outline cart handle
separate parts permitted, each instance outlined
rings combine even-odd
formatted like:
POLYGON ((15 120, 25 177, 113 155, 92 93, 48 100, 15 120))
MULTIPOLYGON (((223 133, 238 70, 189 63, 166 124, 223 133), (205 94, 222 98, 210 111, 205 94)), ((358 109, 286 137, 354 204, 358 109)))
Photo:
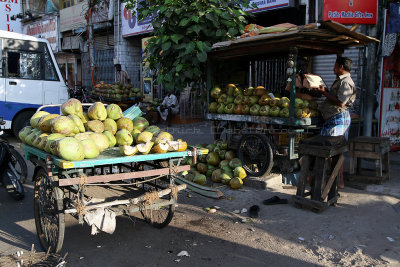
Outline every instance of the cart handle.
MULTIPOLYGON (((63 104, 52 104, 48 105, 43 105, 39 107, 36 111, 37 112, 43 109, 43 108, 52 107, 59 107, 63 104)), ((82 103, 82 106, 89 106, 93 105, 93 103, 82 103)), ((102 104, 106 106, 109 104, 104 104, 104 103, 102 104)))

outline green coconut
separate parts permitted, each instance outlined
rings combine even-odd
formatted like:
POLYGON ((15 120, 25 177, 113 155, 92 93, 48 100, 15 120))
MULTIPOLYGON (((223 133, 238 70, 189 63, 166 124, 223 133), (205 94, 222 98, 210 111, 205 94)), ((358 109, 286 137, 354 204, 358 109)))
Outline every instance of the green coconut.
POLYGON ((77 129, 79 133, 79 130, 73 120, 67 116, 61 116, 51 119, 50 123, 51 125, 51 132, 54 133, 59 133, 64 135, 68 135, 75 132, 77 129))
POLYGON ((119 146, 126 145, 130 146, 133 142, 133 138, 130 132, 126 129, 122 129, 118 131, 115 136, 116 140, 116 141, 119 146))
POLYGON ((27 126, 25 127, 19 131, 18 136, 21 141, 21 142, 25 143, 25 138, 31 133, 34 128, 31 126, 27 126))
POLYGON ((107 112, 107 117, 113 120, 117 120, 123 117, 123 114, 121 108, 116 104, 111 104, 109 105, 108 105, 106 110, 107 112))
POLYGON ((243 180, 243 179, 247 177, 247 174, 243 167, 236 167, 234 170, 234 176, 237 177, 238 177, 243 180))
POLYGON ((38 123, 41 117, 51 114, 45 111, 39 111, 37 112, 32 116, 30 120, 30 124, 33 128, 37 128, 38 127, 38 123))
POLYGON ((114 135, 110 132, 108 131, 104 131, 103 134, 108 138, 109 144, 109 148, 112 147, 114 147, 116 144, 116 139, 114 135))
POLYGON ((133 127, 133 123, 131 119, 124 117, 119 119, 118 119, 116 123, 117 123, 117 128, 118 130, 125 129, 129 131, 130 133, 134 129, 133 127))
POLYGON ((118 129, 117 128, 117 124, 114 119, 106 118, 108 119, 104 120, 103 125, 104 123, 104 131, 108 131, 112 133, 114 135, 115 135, 118 129))
POLYGON ((107 117, 107 113, 106 109, 103 104, 104 103, 99 102, 95 102, 94 104, 89 107, 87 115, 92 120, 97 120, 104 121, 107 117))
POLYGON ((99 120, 90 120, 92 121, 88 121, 86 125, 87 125, 87 130, 90 131, 97 133, 102 133, 104 130, 104 123, 99 120))
POLYGON ((205 185, 206 183, 206 176, 203 174, 199 174, 195 176, 193 180, 194 183, 201 185, 205 185))
POLYGON ((145 118, 141 117, 137 117, 132 121, 133 123, 133 129, 136 129, 142 132, 145 129, 149 126, 149 123, 145 118))
POLYGON ((211 177, 211 178, 213 182, 217 182, 217 183, 221 182, 221 175, 223 174, 223 170, 221 169, 217 169, 213 171, 211 177))
POLYGON ((51 131, 51 119, 61 116, 58 114, 50 114, 41 117, 38 122, 38 127, 44 134, 45 132, 50 133, 51 131))
POLYGON ((99 147, 97 145, 92 139, 85 139, 80 141, 81 145, 82 144, 84 151, 84 158, 87 159, 92 159, 98 157, 100 153, 99 147))
POLYGON ((85 127, 82 121, 79 116, 75 115, 68 115, 69 118, 73 120, 76 125, 81 133, 85 132, 85 127))
POLYGON ((90 139, 91 139, 95 142, 99 149, 100 153, 102 152, 109 147, 109 142, 107 137, 102 133, 94 133, 90 135, 90 139))
POLYGON ((81 102, 79 100, 72 98, 70 99, 61 105, 61 110, 62 114, 67 115, 75 115, 77 116, 83 120, 84 118, 83 114, 83 110, 81 102))
POLYGON ((47 153, 51 153, 50 148, 50 142, 53 140, 62 138, 66 137, 63 135, 58 133, 54 133, 49 135, 48 134, 47 139, 44 149, 47 153))
POLYGON ((72 137, 66 137, 62 139, 61 139, 57 142, 56 151, 56 153, 59 157, 69 161, 79 161, 84 159, 85 158, 85 154, 83 145, 76 139, 72 137))

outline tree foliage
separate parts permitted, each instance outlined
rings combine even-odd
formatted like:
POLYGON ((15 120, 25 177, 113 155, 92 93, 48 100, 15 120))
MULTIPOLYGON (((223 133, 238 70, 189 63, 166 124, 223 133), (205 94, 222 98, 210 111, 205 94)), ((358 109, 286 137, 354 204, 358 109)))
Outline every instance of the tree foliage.
MULTIPOLYGON (((152 16, 152 25, 154 29, 152 35, 155 37, 149 40, 146 50, 151 69, 156 70, 157 76, 157 82, 164 85, 168 90, 183 90, 189 83, 194 82, 194 86, 199 85, 205 79, 206 69, 207 53, 211 50, 212 44, 218 42, 234 38, 244 32, 244 27, 249 13, 242 10, 245 7, 249 7, 249 0, 241 0, 237 1, 225 0, 139 0, 137 7, 137 14, 139 21, 152 16)), ((138 0, 123 0, 127 3, 126 7, 132 10, 138 0)))

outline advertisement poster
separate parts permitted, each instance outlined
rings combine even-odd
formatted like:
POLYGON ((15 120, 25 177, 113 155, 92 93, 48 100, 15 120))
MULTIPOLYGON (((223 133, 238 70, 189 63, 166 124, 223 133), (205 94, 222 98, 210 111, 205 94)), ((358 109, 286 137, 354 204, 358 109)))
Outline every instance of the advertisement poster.
POLYGON ((251 5, 255 4, 257 7, 256 9, 250 8, 252 9, 247 9, 247 11, 254 13, 266 11, 275 9, 293 6, 293 2, 295 1, 289 0, 251 0, 250 2, 250 6, 251 5))
POLYGON ((142 41, 142 78, 142 89, 143 101, 146 102, 152 102, 153 100, 153 86, 152 73, 149 67, 149 63, 147 59, 147 56, 145 52, 146 47, 148 42, 153 37, 149 37, 147 38, 143 38, 142 41))
POLYGON ((382 94, 381 111, 381 128, 380 126, 381 137, 389 137, 391 144, 391 149, 396 150, 400 149, 400 88, 383 88, 382 94))
POLYGON ((143 102, 152 102, 153 100, 153 83, 152 78, 143 78, 143 102))
POLYGON ((151 16, 141 21, 138 21, 137 16, 134 16, 135 12, 132 11, 134 10, 129 10, 125 8, 125 3, 121 4, 121 9, 122 15, 121 13, 122 29, 122 35, 123 37, 127 37, 146 33, 151 32, 153 29, 151 22, 151 21, 153 17, 151 16))
POLYGON ((20 19, 12 20, 11 21, 11 17, 14 15, 18 15, 21 11, 21 9, 20 2, 16 1, 0 1, 0 30, 8 31, 12 32, 21 33, 21 24, 20 19))
POLYGON ((29 35, 34 36, 39 38, 43 38, 48 40, 53 51, 56 52, 58 51, 58 43, 57 38, 58 40, 57 33, 58 33, 57 26, 57 17, 53 17, 51 18, 33 22, 23 25, 23 33, 29 35))
POLYGON ((364 1, 356 0, 323 0, 323 21, 332 20, 344 24, 377 24, 377 16, 378 0, 362 0, 364 1))

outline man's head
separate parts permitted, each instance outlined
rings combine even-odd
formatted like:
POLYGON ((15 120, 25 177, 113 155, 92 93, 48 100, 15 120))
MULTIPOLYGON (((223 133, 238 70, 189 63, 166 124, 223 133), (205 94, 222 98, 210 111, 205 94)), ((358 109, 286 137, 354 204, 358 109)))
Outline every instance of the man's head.
POLYGON ((348 73, 351 71, 352 67, 352 61, 350 58, 344 57, 337 57, 334 68, 334 73, 339 76, 343 74, 348 73))
POLYGON ((117 71, 121 71, 121 64, 115 64, 115 67, 117 71))

